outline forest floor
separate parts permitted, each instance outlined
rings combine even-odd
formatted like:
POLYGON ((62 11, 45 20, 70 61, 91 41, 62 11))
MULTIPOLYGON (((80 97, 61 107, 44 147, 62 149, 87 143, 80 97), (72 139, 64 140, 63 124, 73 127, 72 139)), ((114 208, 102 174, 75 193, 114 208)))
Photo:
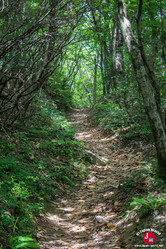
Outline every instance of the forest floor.
MULTIPOLYGON (((106 136, 97 128, 92 127, 89 118, 88 109, 74 109, 68 118, 69 122, 73 125, 76 131, 76 139, 84 143, 86 149, 92 151, 100 156, 109 160, 108 164, 104 166, 100 165, 90 165, 89 168, 90 173, 87 179, 77 183, 73 189, 68 191, 64 196, 57 199, 46 204, 46 215, 39 218, 38 225, 38 232, 37 237, 42 249, 54 249, 58 248, 65 249, 89 249, 93 248, 98 249, 112 248, 116 249, 121 248, 134 248, 134 236, 136 239, 136 226, 131 222, 127 222, 122 215, 122 211, 125 207, 125 203, 128 202, 124 193, 121 189, 121 181, 130 176, 132 172, 136 171, 142 166, 141 162, 144 156, 143 153, 147 148, 140 143, 136 150, 133 146, 122 146, 119 140, 118 136, 106 136)), ((142 187, 140 182, 140 186, 137 186, 140 192, 142 187)))

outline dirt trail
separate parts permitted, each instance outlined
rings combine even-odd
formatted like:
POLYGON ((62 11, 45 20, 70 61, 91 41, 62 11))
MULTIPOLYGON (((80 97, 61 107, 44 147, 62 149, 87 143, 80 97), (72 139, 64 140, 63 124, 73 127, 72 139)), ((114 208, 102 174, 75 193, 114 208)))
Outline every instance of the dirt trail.
POLYGON ((77 132, 76 137, 78 140, 84 143, 87 149, 101 156, 110 160, 109 164, 105 166, 96 165, 92 165, 91 169, 91 173, 88 179, 76 185, 73 191, 68 193, 65 197, 57 199, 56 201, 48 204, 48 212, 46 217, 43 217, 42 226, 43 233, 38 235, 38 239, 42 249, 54 249, 58 248, 65 249, 90 249, 94 248, 97 249, 126 248, 128 247, 118 246, 119 236, 119 229, 124 220, 120 218, 121 204, 118 199, 113 202, 111 198, 118 186, 120 182, 126 175, 130 175, 130 172, 139 167, 139 162, 141 159, 141 153, 133 153, 129 147, 120 149, 120 145, 115 149, 112 143, 116 141, 116 137, 106 137, 96 128, 92 128, 89 123, 88 114, 88 109, 76 109, 68 118, 70 122, 75 128, 77 132))

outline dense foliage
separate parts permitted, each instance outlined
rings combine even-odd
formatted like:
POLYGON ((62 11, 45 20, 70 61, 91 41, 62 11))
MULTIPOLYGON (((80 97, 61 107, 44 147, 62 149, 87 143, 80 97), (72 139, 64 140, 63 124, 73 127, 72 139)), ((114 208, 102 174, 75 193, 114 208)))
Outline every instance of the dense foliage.
POLYGON ((2 10, 0 14, 1 19, 0 26, 0 46, 1 50, 0 57, 0 64, 1 80, 0 95, 1 99, 0 106, 0 112, 2 116, 2 122, 4 126, 11 126, 17 120, 25 116, 28 108, 36 94, 46 83, 48 79, 55 71, 59 65, 63 52, 64 47, 66 46, 77 23, 81 15, 81 10, 79 11, 76 4, 70 2, 58 0, 59 1, 24 1, 23 0, 10 2, 2 1, 1 4, 2 10))
MULTIPOLYGON (((0 147, 0 217, 0 236, 5 241, 7 235, 24 235, 32 233, 32 223, 34 215, 42 210, 45 199, 49 199, 64 191, 66 185, 73 186, 76 178, 80 177, 85 171, 81 146, 74 138, 74 132, 61 111, 68 111, 73 107, 90 106, 93 125, 99 125, 104 132, 108 134, 118 133, 127 139, 142 136, 155 144, 157 153, 159 176, 166 180, 165 166, 166 156, 166 113, 165 102, 166 86, 165 76, 166 46, 165 42, 166 32, 166 18, 164 14, 166 6, 165 0, 130 1, 118 0, 114 1, 108 0, 83 1, 77 0, 23 0, 0 1, 0 132, 1 136, 0 147)), ((138 198, 136 203, 142 203, 138 198)))

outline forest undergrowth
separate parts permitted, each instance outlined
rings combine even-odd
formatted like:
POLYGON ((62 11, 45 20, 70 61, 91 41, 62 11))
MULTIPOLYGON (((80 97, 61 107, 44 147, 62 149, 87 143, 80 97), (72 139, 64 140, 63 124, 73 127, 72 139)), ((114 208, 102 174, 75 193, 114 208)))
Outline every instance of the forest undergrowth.
POLYGON ((144 247, 148 239, 156 248, 165 247, 166 195, 166 74, 165 70, 166 54, 166 44, 164 39, 166 34, 165 1, 148 1, 102 0, 85 1, 75 0, 41 1, 27 0, 7 1, 1 0, 0 5, 0 138, 0 249, 32 248, 55 249, 80 249, 127 248, 144 247), (143 236, 143 231, 154 228, 156 232, 152 239, 148 230, 143 236))
MULTIPOLYGON (((10 238, 21 236, 32 237, 37 241, 41 248, 66 248, 70 249, 81 248, 132 248, 137 244, 141 243, 141 237, 135 234, 143 229, 154 228, 162 234, 155 240, 161 244, 165 244, 165 210, 166 198, 165 193, 166 187, 163 181, 157 178, 156 169, 155 152, 148 126, 144 123, 144 128, 139 132, 143 118, 136 125, 129 121, 125 124, 125 112, 118 110, 110 105, 99 104, 89 115, 89 109, 74 109, 68 117, 68 122, 63 112, 58 111, 55 104, 50 100, 42 99, 34 104, 38 118, 37 122, 35 117, 18 124, 10 130, 3 129, 1 135, 1 150, 0 163, 1 167, 0 186, 0 213, 0 242, 3 248, 18 248, 9 246, 10 238), (86 153, 87 149, 99 156, 108 160, 105 166, 94 163, 86 153)), ((138 120, 138 117, 133 117, 138 120)))
MULTIPOLYGON (((85 179, 81 181, 77 181, 73 189, 67 190, 65 194, 57 199, 47 203, 46 208, 46 214, 38 219, 37 224, 37 239, 43 249, 54 248, 68 249, 85 248, 93 248, 97 249, 106 248, 129 248, 133 249, 137 245, 143 244, 142 239, 143 234, 136 235, 140 230, 152 228, 158 231, 162 234, 156 237, 156 248, 163 248, 157 245, 165 245, 165 205, 166 201, 165 190, 165 183, 156 177, 155 168, 156 161, 152 160, 154 152, 154 146, 150 140, 148 144, 147 138, 135 136, 131 134, 127 137, 120 136, 113 132, 105 134, 104 130, 100 127, 93 126, 89 113, 89 109, 83 109, 76 109, 67 117, 76 130, 76 139, 80 142, 85 144, 85 149, 94 153, 104 159, 108 160, 106 164, 102 165, 92 162, 89 166, 89 173, 85 179)), ((96 117, 92 114, 94 119, 96 117)))
MULTIPOLYGON (((90 117, 91 121, 91 125, 98 127, 101 133, 107 137, 111 138, 109 147, 113 152, 118 151, 126 157, 130 157, 130 153, 133 154, 136 160, 133 163, 132 160, 127 163, 127 166, 136 166, 130 170, 130 173, 126 175, 121 179, 117 188, 111 197, 111 202, 115 204, 113 208, 118 209, 123 220, 120 230, 120 248, 132 248, 136 245, 140 245, 140 238, 136 236, 136 233, 144 229, 149 229, 147 228, 155 229, 161 232, 161 237, 157 239, 158 245, 162 242, 164 246, 166 242, 165 240, 166 232, 165 234, 166 197, 165 193, 166 187, 164 181, 157 176, 157 172, 158 166, 156 158, 156 153, 153 138, 147 117, 144 110, 137 112, 137 106, 128 112, 123 108, 122 110, 116 103, 102 103, 97 105, 91 111, 90 117), (126 155, 126 150, 129 152, 126 155)), ((162 247, 156 245, 156 248, 163 248, 162 247)))
POLYGON ((67 189, 73 187, 78 179, 82 179, 87 174, 84 162, 87 158, 83 153, 82 144, 74 139, 75 132, 66 119, 64 113, 58 111, 56 105, 53 101, 44 98, 35 102, 35 106, 32 106, 29 112, 33 111, 34 115, 28 120, 23 120, 17 123, 14 127, 6 129, 2 127, 1 131, 0 152, 0 236, 0 243, 6 248, 9 237, 26 236, 33 237, 35 233, 34 229, 35 217, 44 212, 44 202, 63 194, 67 189))

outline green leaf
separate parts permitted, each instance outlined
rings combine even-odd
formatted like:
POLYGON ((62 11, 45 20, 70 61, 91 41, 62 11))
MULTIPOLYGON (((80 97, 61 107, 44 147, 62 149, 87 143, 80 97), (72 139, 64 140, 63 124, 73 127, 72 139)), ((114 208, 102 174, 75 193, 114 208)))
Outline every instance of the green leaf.
POLYGON ((22 242, 22 243, 14 247, 17 248, 28 248, 26 247, 35 248, 39 248, 40 247, 37 243, 29 242, 22 242))
POLYGON ((35 240, 29 237, 23 236, 19 236, 17 237, 13 237, 9 238, 8 243, 8 247, 12 248, 10 249, 23 248, 29 248, 27 247, 34 248, 38 248, 41 246, 38 244, 31 241, 33 241, 35 240))
POLYGON ((23 242, 28 241, 33 241, 33 239, 29 237, 24 236, 20 236, 15 238, 19 241, 25 241, 23 242))

